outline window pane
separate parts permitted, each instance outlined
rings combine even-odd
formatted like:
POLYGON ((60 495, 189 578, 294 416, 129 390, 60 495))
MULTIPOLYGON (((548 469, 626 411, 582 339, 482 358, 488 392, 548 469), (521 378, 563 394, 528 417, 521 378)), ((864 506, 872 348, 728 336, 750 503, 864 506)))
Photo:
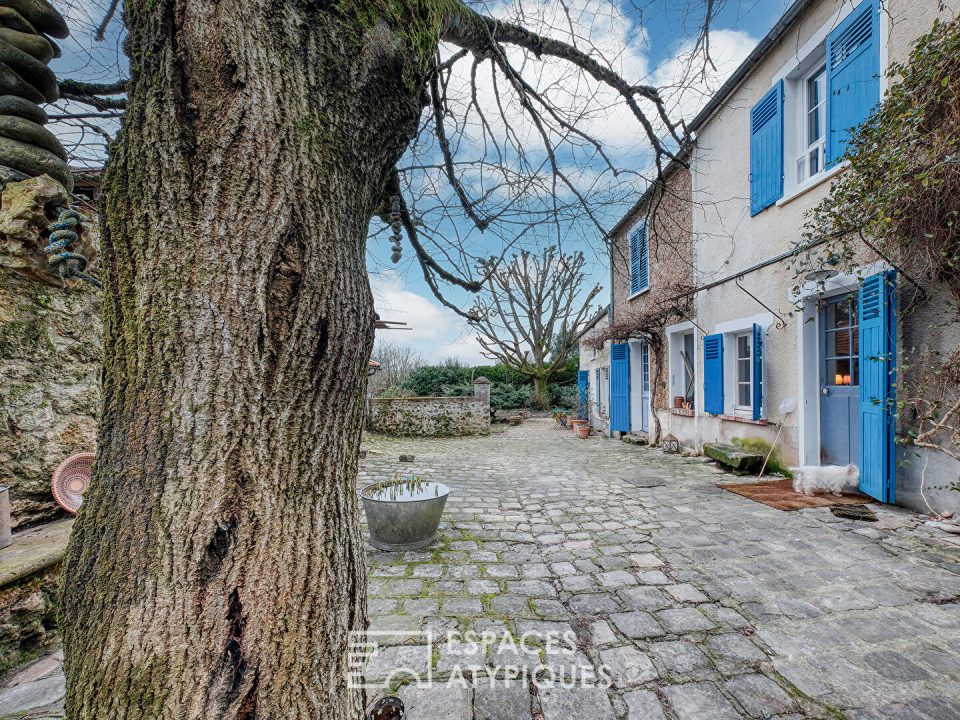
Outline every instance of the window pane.
POLYGON ((850 386, 855 384, 853 372, 850 359, 827 360, 827 384, 834 386, 850 386))
POLYGON ((828 306, 827 319, 827 329, 845 328, 850 326, 850 305, 848 300, 843 300, 839 302, 832 303, 828 306))
POLYGON ((818 146, 810 152, 808 157, 809 161, 809 175, 812 176, 820 172, 820 150, 818 146))
POLYGON ((751 397, 751 387, 749 383, 745 384, 741 383, 738 386, 738 405, 747 407, 751 405, 752 398, 751 397))
POLYGON ((807 145, 812 144, 823 135, 823 109, 825 109, 825 67, 807 81, 807 109, 808 113, 807 128, 807 145))
POLYGON ((842 330, 826 333, 826 340, 827 344, 826 351, 826 357, 850 356, 852 354, 850 332, 846 329, 840 329, 842 330))
POLYGON ((820 115, 818 107, 808 111, 807 126, 807 144, 808 146, 818 140, 821 136, 820 119, 820 115))
POLYGON ((737 338, 738 359, 749 359, 750 355, 750 349, 749 336, 744 335, 737 338))

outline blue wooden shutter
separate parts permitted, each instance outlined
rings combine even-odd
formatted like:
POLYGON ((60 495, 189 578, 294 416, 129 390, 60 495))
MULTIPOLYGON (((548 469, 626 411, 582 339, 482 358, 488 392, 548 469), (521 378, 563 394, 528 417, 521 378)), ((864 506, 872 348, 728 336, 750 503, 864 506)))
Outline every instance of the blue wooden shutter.
POLYGON ((723 414, 724 410, 723 336, 722 334, 715 334, 704 337, 704 411, 713 414, 723 414))
POLYGON ((880 100, 880 14, 877 7, 877 0, 865 0, 828 35, 826 46, 827 78, 827 125, 826 154, 828 167, 835 165, 842 158, 852 130, 863 122, 880 100))
POLYGON ((588 392, 589 378, 589 370, 578 370, 578 403, 577 414, 580 419, 587 419, 588 392))
POLYGON ((631 295, 646 289, 649 285, 648 254, 648 240, 647 225, 644 223, 631 234, 630 241, 630 267, 631 295))
POLYGON ((883 502, 895 502, 895 463, 894 459, 896 335, 895 300, 895 273, 891 271, 872 275, 864 280, 859 291, 859 359, 860 487, 861 491, 883 502))
POLYGON ((784 85, 782 79, 752 108, 750 118, 750 181, 751 215, 755 215, 776 202, 783 194, 783 119, 784 85))
POLYGON ((759 420, 765 416, 764 397, 764 332, 762 326, 753 323, 753 352, 752 413, 754 421, 759 420))
POLYGON ((625 343, 611 345, 610 364, 610 431, 629 432, 630 426, 629 345, 625 343))
POLYGON ((600 368, 595 368, 595 400, 598 410, 601 406, 601 372, 600 368))

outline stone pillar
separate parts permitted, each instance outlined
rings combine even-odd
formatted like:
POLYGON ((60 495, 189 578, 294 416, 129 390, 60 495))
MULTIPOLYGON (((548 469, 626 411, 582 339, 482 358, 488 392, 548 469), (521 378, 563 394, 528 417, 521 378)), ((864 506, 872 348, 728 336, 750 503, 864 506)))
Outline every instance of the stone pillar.
POLYGON ((479 400, 486 402, 489 406, 490 400, 490 393, 491 381, 483 376, 474 379, 473 386, 474 397, 479 400))

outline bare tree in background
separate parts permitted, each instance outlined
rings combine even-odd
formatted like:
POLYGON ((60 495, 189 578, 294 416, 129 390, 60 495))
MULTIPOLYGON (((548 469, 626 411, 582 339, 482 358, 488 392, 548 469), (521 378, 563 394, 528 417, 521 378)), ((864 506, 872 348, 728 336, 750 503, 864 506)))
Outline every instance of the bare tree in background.
POLYGON ((537 255, 524 251, 491 273, 487 287, 474 304, 472 325, 478 330, 478 339, 485 355, 530 378, 534 386, 530 405, 537 409, 548 409, 550 400, 547 386, 549 380, 561 370, 577 346, 586 326, 596 312, 593 302, 602 289, 598 284, 584 292, 584 253, 564 255, 551 246, 537 255))
POLYGON ((384 390, 388 388, 398 386, 406 380, 413 371, 425 365, 424 359, 413 347, 394 340, 383 340, 382 336, 377 338, 373 348, 372 359, 381 365, 379 370, 370 377, 370 393, 372 397, 376 397, 384 390))
MULTIPOLYGON (((628 63, 622 40, 631 23, 608 2, 489 4, 448 0, 372 2, 279 0, 127 0, 123 9, 127 35, 117 29, 118 3, 109 1, 100 19, 90 20, 92 3, 73 2, 66 15, 129 54, 130 77, 109 77, 103 57, 62 82, 62 120, 112 142, 103 187, 104 346, 103 401, 94 477, 64 560, 63 626, 68 718, 357 719, 363 713, 364 693, 347 685, 350 632, 366 627, 365 555, 354 486, 374 316, 364 252, 373 217, 388 221, 398 257, 405 244, 439 301, 466 315, 443 289, 479 290, 498 272, 503 251, 546 229, 560 239, 576 225, 601 238, 609 217, 646 182, 636 166, 655 177, 689 140, 664 95, 628 63), (629 120, 636 152, 613 156, 599 134, 629 120), (122 111, 121 129, 114 137, 105 125, 122 111)), ((705 39, 714 2, 700 4, 705 39)))

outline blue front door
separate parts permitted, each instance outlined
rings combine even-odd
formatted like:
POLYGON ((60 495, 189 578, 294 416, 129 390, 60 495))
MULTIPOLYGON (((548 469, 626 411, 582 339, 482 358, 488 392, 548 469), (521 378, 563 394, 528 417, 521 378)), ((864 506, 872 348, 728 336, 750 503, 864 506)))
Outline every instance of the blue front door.
POLYGON ((612 344, 610 355, 610 431, 630 432, 630 383, 629 344, 612 344))
POLYGON ((857 300, 849 294, 825 300, 820 309, 820 408, 821 464, 842 466, 859 463, 859 337, 857 300))

